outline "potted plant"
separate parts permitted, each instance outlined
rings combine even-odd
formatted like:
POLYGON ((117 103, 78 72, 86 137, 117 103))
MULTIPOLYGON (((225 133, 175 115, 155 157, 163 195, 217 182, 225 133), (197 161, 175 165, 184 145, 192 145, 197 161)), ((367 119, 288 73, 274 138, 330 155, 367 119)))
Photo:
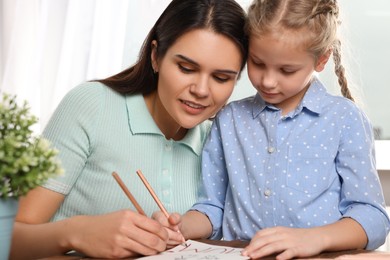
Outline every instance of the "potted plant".
POLYGON ((16 103, 16 97, 8 94, 3 94, 0 103, 0 228, 0 259, 8 259, 14 221, 17 210, 19 198, 24 195, 30 190, 44 183, 48 178, 62 173, 62 169, 60 163, 56 157, 58 151, 50 147, 49 141, 41 137, 34 135, 31 126, 38 122, 38 118, 30 113, 30 108, 25 100, 21 106, 16 103))

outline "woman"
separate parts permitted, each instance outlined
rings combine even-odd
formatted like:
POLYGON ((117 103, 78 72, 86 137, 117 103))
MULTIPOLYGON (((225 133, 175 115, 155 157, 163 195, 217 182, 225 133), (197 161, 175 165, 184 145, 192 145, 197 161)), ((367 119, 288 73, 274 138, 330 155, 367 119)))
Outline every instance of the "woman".
POLYGON ((207 119, 211 117, 226 103, 245 64, 247 53, 247 38, 244 32, 245 13, 235 1, 215 0, 173 0, 159 18, 148 35, 140 52, 139 60, 131 67, 109 78, 86 83, 71 90, 61 102, 42 134, 50 140, 59 151, 59 156, 65 169, 65 174, 30 192, 20 203, 20 208, 17 214, 11 251, 11 258, 39 258, 75 250, 93 257, 123 258, 139 254, 150 255, 165 250, 169 235, 159 223, 134 211, 131 204, 111 176, 113 170, 118 173, 148 215, 158 208, 135 173, 140 168, 168 210, 184 213, 195 201, 200 179, 200 153, 210 125, 207 119))

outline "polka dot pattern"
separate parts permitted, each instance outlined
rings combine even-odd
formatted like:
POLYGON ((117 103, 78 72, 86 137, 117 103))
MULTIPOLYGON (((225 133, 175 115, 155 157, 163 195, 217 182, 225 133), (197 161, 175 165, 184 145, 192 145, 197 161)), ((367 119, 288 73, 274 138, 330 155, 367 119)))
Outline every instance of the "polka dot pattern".
POLYGON ((216 117, 208 140, 204 148, 202 160, 203 187, 199 202, 194 205, 193 209, 203 212, 209 217, 213 225, 213 238, 249 240, 259 230, 267 227, 280 226, 308 228, 332 223, 343 217, 351 217, 358 221, 364 228, 369 238, 369 248, 380 246, 389 231, 390 223, 386 213, 384 199, 375 165, 371 125, 364 113, 350 101, 342 97, 329 95, 319 81, 315 80, 309 89, 300 105, 286 116, 282 116, 279 109, 271 105, 267 105, 258 95, 230 103, 216 117))

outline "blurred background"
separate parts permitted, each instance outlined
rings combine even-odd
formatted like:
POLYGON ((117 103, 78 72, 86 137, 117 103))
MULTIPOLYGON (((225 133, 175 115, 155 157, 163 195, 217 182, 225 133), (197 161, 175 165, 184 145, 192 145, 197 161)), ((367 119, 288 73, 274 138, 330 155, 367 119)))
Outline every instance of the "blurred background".
MULTIPOLYGON (((132 64, 137 58, 138 52, 144 38, 162 11, 170 1, 164 0, 0 0, 0 91, 18 95, 19 99, 28 99, 34 113, 41 118, 36 130, 41 131, 60 100, 71 88, 84 81, 109 76, 132 64)), ((343 56, 354 94, 370 118, 376 130, 376 140, 390 139, 390 111, 387 104, 390 94, 390 90, 386 76, 389 72, 390 48, 390 0, 339 0, 342 12, 342 22, 341 33, 344 52, 343 56)), ((232 96, 231 100, 255 94, 245 71, 232 96)), ((325 72, 319 75, 332 93, 340 93, 333 71, 333 65, 330 61, 325 72)), ((246 10, 251 1, 245 0, 237 0, 246 10)))

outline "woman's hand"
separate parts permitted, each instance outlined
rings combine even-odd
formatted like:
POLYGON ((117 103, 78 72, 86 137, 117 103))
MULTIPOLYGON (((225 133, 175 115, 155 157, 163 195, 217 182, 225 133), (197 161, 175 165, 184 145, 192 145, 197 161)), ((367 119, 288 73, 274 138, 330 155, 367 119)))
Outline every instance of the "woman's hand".
POLYGON ((103 258, 119 258, 128 257, 140 254, 143 255, 151 255, 156 254, 165 250, 167 245, 168 235, 164 227, 154 220, 129 210, 124 210, 98 216, 79 216, 72 219, 72 227, 77 228, 70 235, 71 237, 70 242, 72 248, 89 256, 103 258))
POLYGON ((160 223, 152 219, 129 210, 123 210, 96 216, 76 216, 53 222, 49 221, 64 200, 63 195, 41 187, 37 187, 20 200, 18 213, 15 221, 10 259, 32 259, 43 258, 63 254, 68 251, 74 250, 92 257, 103 258, 115 258, 128 257, 140 254, 145 255, 151 255, 165 250, 168 239, 168 233, 160 223))
POLYGON ((168 219, 167 218, 161 211, 158 211, 153 213, 152 218, 159 222, 159 223, 165 227, 169 237, 167 244, 167 248, 171 248, 176 246, 181 243, 185 242, 185 238, 183 236, 180 231, 181 223, 182 225, 181 219, 181 215, 177 213, 174 213, 170 215, 168 219))

